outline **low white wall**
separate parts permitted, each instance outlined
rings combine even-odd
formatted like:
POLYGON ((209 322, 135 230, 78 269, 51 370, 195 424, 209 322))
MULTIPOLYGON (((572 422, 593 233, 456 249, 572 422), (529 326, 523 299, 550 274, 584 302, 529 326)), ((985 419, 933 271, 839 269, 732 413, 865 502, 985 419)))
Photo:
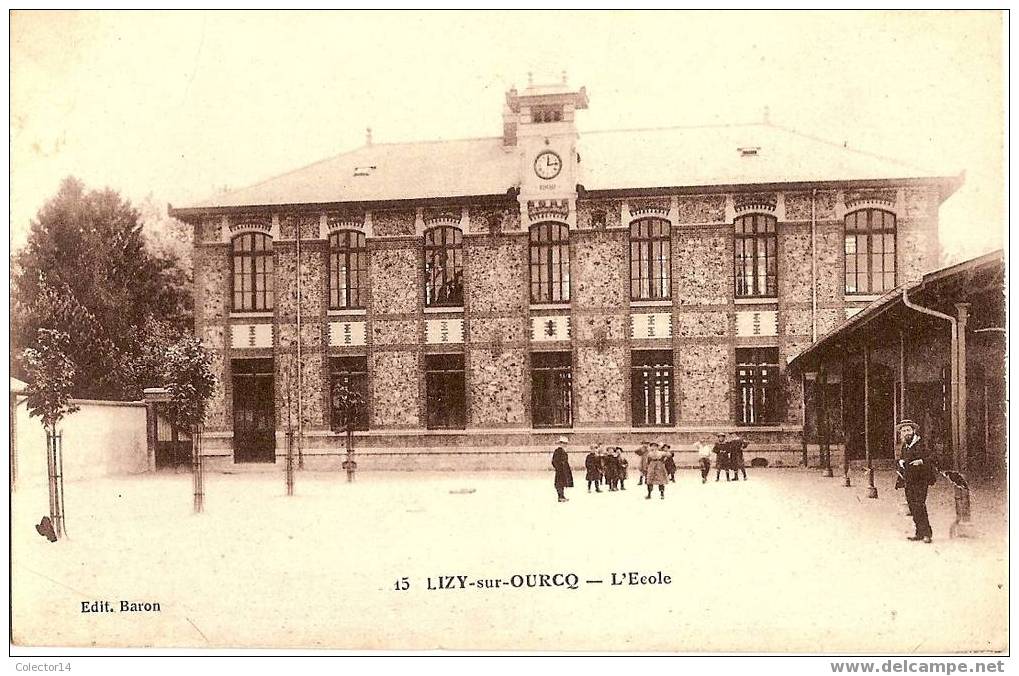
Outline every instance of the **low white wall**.
MULTIPOLYGON (((87 400, 73 400, 81 409, 64 418, 58 426, 63 434, 63 467, 65 482, 118 474, 140 473, 149 469, 146 433, 146 406, 139 402, 110 402, 87 400)), ((16 485, 28 485, 46 481, 47 471, 45 430, 39 418, 29 416, 24 397, 18 397, 16 424, 16 485)))

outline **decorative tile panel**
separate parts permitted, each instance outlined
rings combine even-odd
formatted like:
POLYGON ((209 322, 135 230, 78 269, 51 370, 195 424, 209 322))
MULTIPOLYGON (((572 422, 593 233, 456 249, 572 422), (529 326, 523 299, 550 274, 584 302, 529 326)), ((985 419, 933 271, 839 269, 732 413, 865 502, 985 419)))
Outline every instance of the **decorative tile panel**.
POLYGON ((329 345, 332 347, 355 346, 363 346, 366 342, 366 323, 363 321, 335 321, 329 323, 329 345))
POLYGON ((631 338, 636 339, 672 338, 672 314, 665 312, 651 313, 631 314, 631 338))
POLYGON ((742 311, 736 313, 736 320, 737 336, 777 336, 777 311, 742 311))
POLYGON ((531 317, 531 342, 562 341, 571 340, 571 325, 569 316, 543 316, 543 317, 531 317))
POLYGON ((430 319, 426 321, 426 342, 429 344, 458 344, 463 343, 463 319, 449 318, 451 319, 430 319))
POLYGON ((273 324, 263 323, 261 324, 235 324, 231 326, 231 347, 234 349, 253 348, 273 348, 273 324))

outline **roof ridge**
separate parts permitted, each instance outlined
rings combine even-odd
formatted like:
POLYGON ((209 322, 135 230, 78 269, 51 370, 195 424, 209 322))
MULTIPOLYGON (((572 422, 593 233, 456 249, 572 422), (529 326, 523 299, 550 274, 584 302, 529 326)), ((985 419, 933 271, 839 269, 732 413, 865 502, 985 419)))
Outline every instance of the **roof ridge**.
POLYGON ((768 123, 768 125, 777 129, 792 134, 817 142, 822 143, 847 151, 861 155, 890 162, 901 166, 907 168, 933 174, 938 172, 931 171, 931 168, 914 164, 898 158, 848 146, 848 144, 841 144, 835 141, 790 127, 775 123, 768 123))
POLYGON ((619 133, 627 133, 647 131, 663 131, 683 129, 726 128, 770 126, 763 123, 757 122, 747 122, 743 123, 725 123, 705 124, 673 125, 658 127, 625 128, 619 129, 602 129, 586 131, 582 131, 578 130, 580 136, 592 134, 619 133))

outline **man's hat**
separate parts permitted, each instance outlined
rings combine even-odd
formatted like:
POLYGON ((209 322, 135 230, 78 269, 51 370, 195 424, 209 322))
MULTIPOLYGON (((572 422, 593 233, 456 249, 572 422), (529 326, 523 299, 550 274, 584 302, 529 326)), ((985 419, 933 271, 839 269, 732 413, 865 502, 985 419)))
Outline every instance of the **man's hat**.
POLYGON ((651 446, 660 446, 659 442, 655 441, 652 441, 648 444, 651 446))
POLYGON ((900 429, 904 427, 909 427, 915 430, 919 429, 918 424, 910 419, 902 419, 896 426, 897 429, 900 429))
POLYGON ((569 442, 568 438, 564 435, 562 435, 558 438, 557 443, 564 444, 570 443, 569 442))

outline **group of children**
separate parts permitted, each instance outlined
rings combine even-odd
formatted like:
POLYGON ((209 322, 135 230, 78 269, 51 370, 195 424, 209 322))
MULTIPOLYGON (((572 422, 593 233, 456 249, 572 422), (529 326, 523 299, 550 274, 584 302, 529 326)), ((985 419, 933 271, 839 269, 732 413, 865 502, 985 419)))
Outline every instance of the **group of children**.
POLYGON ((608 491, 625 490, 625 482, 627 475, 628 460, 622 455, 623 448, 619 447, 607 447, 603 450, 600 444, 592 444, 590 452, 585 459, 586 475, 589 493, 593 485, 597 493, 601 491, 601 485, 608 485, 608 491))
MULTIPOLYGON (((608 447, 602 448, 601 444, 592 444, 585 460, 586 476, 589 493, 593 490, 600 493, 602 485, 606 485, 609 491, 625 490, 628 462, 621 447, 608 447)), ((711 454, 715 453, 716 481, 720 480, 721 473, 725 471, 726 481, 739 480, 740 473, 747 480, 743 451, 749 443, 737 436, 727 437, 726 433, 718 433, 716 444, 702 443, 699 448, 699 460, 702 482, 706 484, 711 468, 711 454)), ((674 455, 669 445, 644 441, 636 452, 640 460, 640 477, 637 485, 647 485, 647 499, 651 499, 654 486, 658 486, 661 499, 665 498, 665 484, 675 482, 676 466, 674 455)))

